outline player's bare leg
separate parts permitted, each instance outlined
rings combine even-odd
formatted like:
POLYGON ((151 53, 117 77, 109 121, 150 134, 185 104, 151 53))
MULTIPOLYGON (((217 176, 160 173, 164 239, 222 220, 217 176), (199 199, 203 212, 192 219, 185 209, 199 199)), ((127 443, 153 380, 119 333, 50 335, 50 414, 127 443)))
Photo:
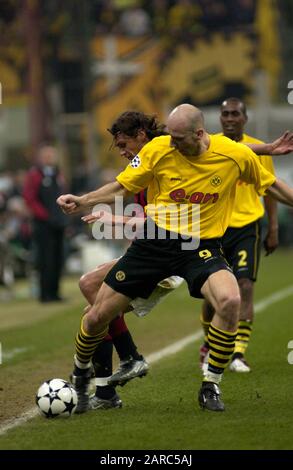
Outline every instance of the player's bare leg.
POLYGON ((238 328, 236 339, 234 352, 231 361, 230 370, 235 372, 246 373, 251 370, 245 359, 245 355, 252 331, 252 325, 254 313, 253 306, 254 282, 249 279, 239 279, 238 282, 241 295, 241 304, 238 328))
POLYGON ((215 311, 213 306, 205 299, 202 304, 202 309, 200 319, 202 327, 204 334, 204 343, 200 346, 199 355, 199 364, 200 368, 204 373, 207 369, 208 363, 209 350, 208 339, 208 335, 209 327, 214 315, 215 311))
MULTIPOLYGON (((109 328, 109 335, 103 343, 100 343, 94 355, 93 360, 96 388, 95 396, 91 398, 91 407, 95 409, 106 407, 120 407, 122 403, 114 388, 117 385, 123 385, 133 378, 146 376, 149 367, 143 356, 139 353, 122 315, 122 314, 111 321, 109 328), (120 360, 120 364, 117 370, 112 375, 112 361, 110 342, 114 345, 120 360)), ((110 270, 116 263, 117 259, 99 266, 91 272, 87 273, 81 277, 79 285, 82 292, 90 305, 94 303, 98 291, 105 277, 110 270)), ((132 307, 126 307, 127 311, 132 309, 132 307)), ((91 307, 88 306, 86 312, 91 307)))
POLYGON ((224 405, 220 398, 220 391, 218 385, 233 353, 234 349, 241 301, 239 289, 236 279, 233 274, 225 270, 221 270, 209 276, 209 277, 202 287, 201 291, 204 296, 211 304, 215 310, 214 316, 209 328, 208 339, 210 351, 209 357, 208 368, 199 393, 199 403, 202 408, 214 411, 224 411, 224 405))
POLYGON ((107 263, 102 264, 93 270, 85 274, 80 278, 79 285, 81 291, 84 296, 87 300, 90 305, 92 305, 96 299, 97 293, 101 286, 105 277, 111 269, 116 263, 118 259, 115 259, 107 263))
POLYGON ((131 299, 115 291, 105 283, 103 283, 98 293, 94 303, 81 319, 81 325, 76 337, 76 346, 75 365, 73 373, 73 380, 78 396, 77 413, 82 413, 88 410, 89 402, 88 388, 91 376, 91 359, 98 344, 102 342, 108 332, 109 323, 122 311, 126 308, 131 299))

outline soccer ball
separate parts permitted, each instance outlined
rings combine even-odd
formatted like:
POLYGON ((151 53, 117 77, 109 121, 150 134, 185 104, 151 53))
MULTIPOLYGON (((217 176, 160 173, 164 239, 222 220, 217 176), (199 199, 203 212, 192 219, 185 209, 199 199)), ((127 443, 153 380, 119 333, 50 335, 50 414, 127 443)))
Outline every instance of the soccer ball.
POLYGON ((71 384, 62 379, 57 378, 48 380, 41 385, 36 394, 36 403, 42 416, 49 418, 53 418, 58 416, 69 417, 74 413, 77 405, 77 394, 71 384))

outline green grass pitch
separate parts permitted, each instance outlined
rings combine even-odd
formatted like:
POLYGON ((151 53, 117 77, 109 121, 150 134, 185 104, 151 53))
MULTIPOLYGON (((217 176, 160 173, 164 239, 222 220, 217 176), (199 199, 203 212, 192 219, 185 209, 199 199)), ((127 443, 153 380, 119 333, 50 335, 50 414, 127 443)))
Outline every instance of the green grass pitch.
MULTIPOLYGON (((226 371, 221 386, 226 411, 220 414, 199 410, 197 402, 197 394, 201 381, 201 375, 198 369, 198 353, 200 339, 177 353, 152 364, 147 378, 134 380, 118 391, 123 401, 122 409, 93 411, 67 419, 48 420, 38 416, 4 433, 1 431, 9 418, 12 422, 23 413, 34 408, 34 394, 43 381, 54 377, 67 378, 72 368, 73 341, 83 303, 74 282, 64 284, 72 300, 66 305, 43 307, 31 301, 15 301, 0 308, 0 338, 3 352, 20 350, 15 355, 4 357, 0 370, 0 449, 80 449, 84 450, 95 449, 193 449, 198 450, 267 449, 293 449, 293 409, 291 402, 293 383, 293 365, 288 364, 288 342, 293 339, 293 317, 292 313, 293 293, 270 304, 256 315, 252 337, 246 357, 253 368, 252 373, 240 375, 226 371)), ((199 315, 201 302, 189 298, 185 287, 181 287, 177 292, 172 294, 145 319, 138 319, 131 314, 127 315, 127 321, 140 351, 147 355, 199 330, 199 315)), ((293 252, 279 250, 276 254, 262 259, 259 280, 256 285, 256 303, 293 284, 292 266, 293 252)))

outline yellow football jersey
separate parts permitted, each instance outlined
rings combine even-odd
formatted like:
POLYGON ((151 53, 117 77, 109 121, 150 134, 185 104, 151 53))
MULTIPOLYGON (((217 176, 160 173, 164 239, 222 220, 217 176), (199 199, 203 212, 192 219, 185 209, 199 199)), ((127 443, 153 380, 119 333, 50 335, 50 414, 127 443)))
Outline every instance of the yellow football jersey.
MULTIPOLYGON (((254 185, 245 182, 241 180, 239 180, 236 187, 236 196, 229 226, 234 227, 242 227, 255 221, 264 216, 264 207, 254 185)), ((261 163, 270 173, 275 174, 272 156, 258 156, 261 163)), ((240 143, 251 143, 259 144, 263 142, 248 135, 244 134, 240 143)))
POLYGON ((254 184, 259 195, 265 194, 266 189, 274 183, 275 177, 260 164, 259 159, 250 149, 241 143, 237 143, 223 136, 210 136, 210 144, 208 150, 201 155, 187 158, 171 145, 171 140, 170 136, 157 137, 143 147, 139 153, 117 178, 119 183, 131 192, 136 193, 148 186, 148 199, 146 209, 147 215, 153 219, 159 227, 184 235, 198 236, 202 239, 222 237, 229 223, 235 197, 236 183, 240 178, 247 183, 254 184), (198 213, 200 217, 200 224, 196 224, 198 213))

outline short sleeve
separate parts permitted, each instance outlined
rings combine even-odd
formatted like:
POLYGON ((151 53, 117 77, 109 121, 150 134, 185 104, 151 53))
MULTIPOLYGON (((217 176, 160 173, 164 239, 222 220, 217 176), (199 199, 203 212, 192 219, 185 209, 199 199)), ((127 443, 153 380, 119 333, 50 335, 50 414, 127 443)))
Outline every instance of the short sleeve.
POLYGON ((241 154, 241 158, 238 159, 241 174, 240 179, 250 184, 254 184, 256 190, 259 195, 263 196, 268 188, 275 182, 276 178, 273 173, 269 171, 260 163, 259 158, 254 152, 245 145, 239 144, 242 148, 241 154))
POLYGON ((116 179, 123 186, 130 192, 137 193, 149 186, 154 177, 154 169, 159 160, 163 157, 166 152, 166 147, 164 147, 154 139, 154 140, 145 145, 129 164, 124 171, 119 174, 116 179))
POLYGON ((261 163, 268 171, 274 175, 275 175, 275 172, 273 160, 271 156, 269 155, 261 155, 259 158, 261 163))

